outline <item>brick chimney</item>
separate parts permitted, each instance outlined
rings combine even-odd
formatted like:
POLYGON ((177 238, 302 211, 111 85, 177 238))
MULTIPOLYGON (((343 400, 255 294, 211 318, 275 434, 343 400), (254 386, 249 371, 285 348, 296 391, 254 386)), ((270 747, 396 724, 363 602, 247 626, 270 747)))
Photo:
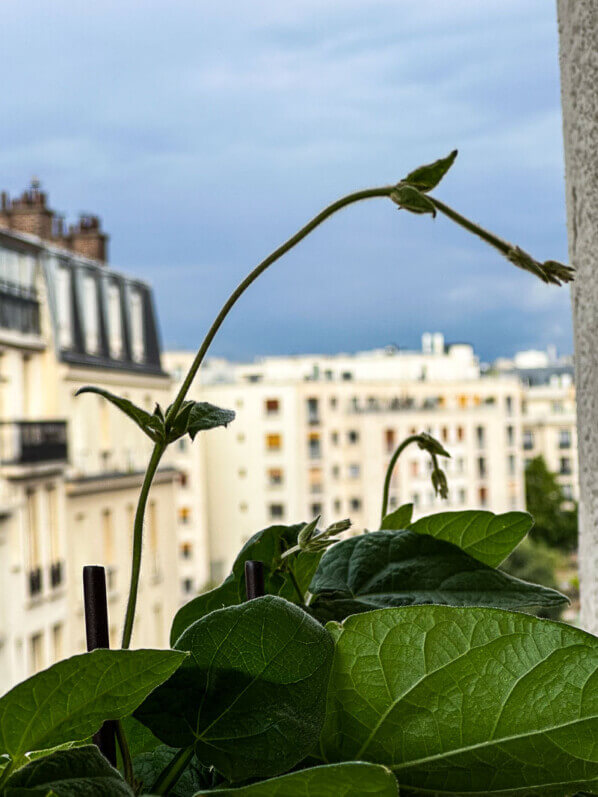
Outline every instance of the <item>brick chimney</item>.
POLYGON ((107 246, 108 236, 101 229, 100 219, 96 216, 90 215, 81 215, 76 225, 71 225, 68 235, 65 240, 68 242, 68 247, 74 252, 89 258, 102 262, 106 262, 107 258, 107 246))
POLYGON ((35 235, 48 242, 94 260, 105 263, 107 259, 107 249, 108 235, 102 231, 100 219, 96 216, 83 214, 75 225, 71 225, 65 234, 63 219, 47 206, 47 195, 41 191, 39 181, 34 178, 29 189, 19 197, 12 200, 5 191, 0 194, 0 228, 4 228, 17 232, 35 235))

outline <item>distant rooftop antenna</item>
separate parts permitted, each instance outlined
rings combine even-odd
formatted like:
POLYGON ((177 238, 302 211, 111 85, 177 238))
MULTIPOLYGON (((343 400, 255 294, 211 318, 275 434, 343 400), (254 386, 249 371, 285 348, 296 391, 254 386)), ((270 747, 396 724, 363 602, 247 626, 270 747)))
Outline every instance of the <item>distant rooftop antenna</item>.
POLYGON ((36 192, 39 191, 40 187, 41 187, 41 183, 38 177, 34 176, 32 176, 30 183, 31 190, 36 192))

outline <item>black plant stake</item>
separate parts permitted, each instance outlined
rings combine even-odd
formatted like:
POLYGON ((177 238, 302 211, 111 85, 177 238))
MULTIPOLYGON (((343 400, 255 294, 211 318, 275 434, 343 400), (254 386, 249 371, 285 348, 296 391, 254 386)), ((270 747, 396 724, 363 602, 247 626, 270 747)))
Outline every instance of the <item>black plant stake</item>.
MULTIPOLYGON (((89 652, 98 648, 110 648, 109 635, 105 569, 101 566, 84 566, 83 571, 84 603, 87 649, 89 652)), ((115 722, 107 721, 93 737, 93 741, 112 766, 116 767, 115 722)))
POLYGON ((264 567, 263 562, 255 560, 248 560, 245 564, 246 594, 248 601, 265 595, 264 572, 264 567))

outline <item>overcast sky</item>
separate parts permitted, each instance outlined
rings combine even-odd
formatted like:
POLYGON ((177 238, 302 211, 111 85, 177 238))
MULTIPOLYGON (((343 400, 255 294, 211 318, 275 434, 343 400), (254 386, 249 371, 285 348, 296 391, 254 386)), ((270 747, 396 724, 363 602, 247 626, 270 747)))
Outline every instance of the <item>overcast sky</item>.
MULTIPOLYGON (((0 186, 16 194, 38 175, 55 208, 71 217, 82 210, 100 214, 111 237, 111 264, 151 281, 155 289, 163 339, 166 346, 195 347, 227 294, 250 268, 328 202, 356 188, 395 182, 413 167, 459 148, 460 156, 436 195, 541 259, 567 259, 555 3, 544 0, 158 0, 52 0, 1 0, 0 44, 3 84, 0 102, 0 186)), ((353 351, 393 343, 413 348, 424 330, 442 330, 449 340, 469 340, 484 358, 554 343, 562 352, 572 350, 568 289, 544 286, 447 221, 398 212, 387 200, 377 200, 345 210, 272 268, 240 302, 214 344, 212 352, 240 358, 269 353, 353 351)))

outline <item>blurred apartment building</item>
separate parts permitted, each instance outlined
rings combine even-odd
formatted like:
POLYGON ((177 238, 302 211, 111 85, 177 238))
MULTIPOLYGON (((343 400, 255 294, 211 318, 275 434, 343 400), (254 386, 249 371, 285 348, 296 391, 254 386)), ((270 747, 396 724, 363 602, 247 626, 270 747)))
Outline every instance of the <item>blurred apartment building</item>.
MULTIPOLYGON (((19 198, 11 200, 2 193, 0 216, 0 678, 4 687, 64 656, 84 650, 85 636, 82 601, 82 567, 87 564, 106 565, 112 643, 118 645, 128 588, 133 513, 151 445, 129 420, 97 395, 74 396, 78 388, 90 383, 125 396, 151 411, 156 401, 167 405, 171 391, 170 380, 161 366, 159 341, 151 291, 147 285, 106 266, 108 240, 96 217, 84 217, 67 231, 48 206, 46 197, 35 184, 19 198)), ((158 473, 148 509, 139 616, 134 635, 135 646, 164 646, 167 642, 170 619, 177 606, 177 556, 172 540, 176 532, 175 499, 177 472, 168 465, 158 473)))

